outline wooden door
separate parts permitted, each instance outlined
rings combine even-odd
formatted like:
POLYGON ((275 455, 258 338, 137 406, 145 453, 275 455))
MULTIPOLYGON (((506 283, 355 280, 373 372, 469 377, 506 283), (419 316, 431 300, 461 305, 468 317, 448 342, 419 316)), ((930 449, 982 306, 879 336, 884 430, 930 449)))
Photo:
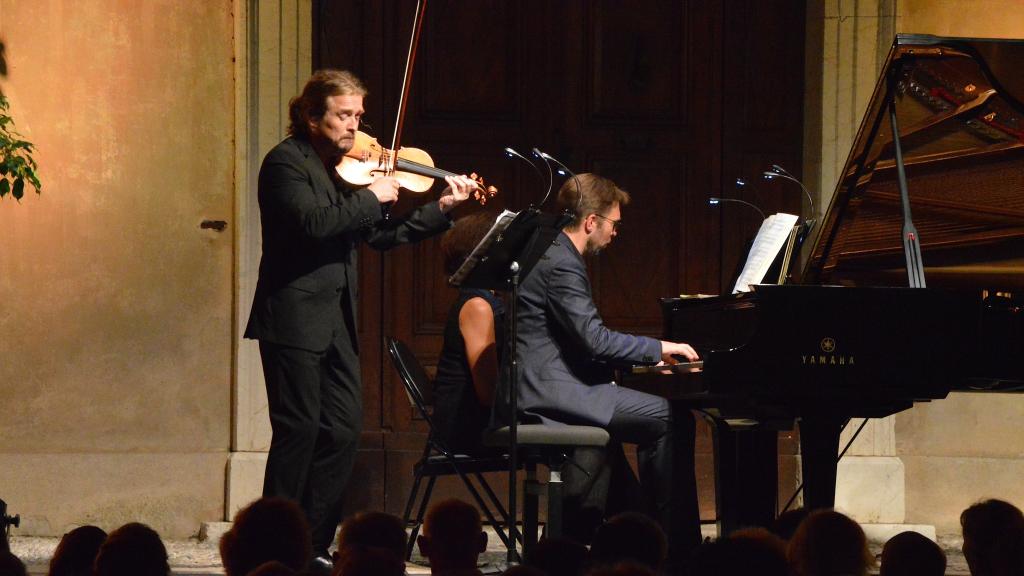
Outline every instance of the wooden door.
MULTIPOLYGON (((594 171, 611 178, 632 194, 633 202, 624 211, 624 227, 610 249, 589 263, 597 303, 608 325, 620 330, 656 336, 662 329, 657 298, 693 292, 717 293, 732 273, 751 221, 708 206, 707 197, 734 195, 729 183, 738 175, 777 162, 798 173, 801 153, 803 65, 803 4, 791 2, 683 2, 676 0, 557 2, 535 0, 430 0, 401 143, 429 150, 438 166, 457 172, 476 171, 501 190, 495 204, 517 210, 540 199, 543 191, 530 167, 502 155, 505 145, 524 151, 538 146, 579 172, 594 171)), ((426 426, 415 416, 380 344, 385 333, 408 341, 429 371, 436 363, 442 328, 455 291, 445 285, 436 239, 380 255, 368 249, 361 254, 361 334, 366 418, 359 477, 372 480, 353 487, 349 505, 400 512, 411 480, 411 466, 422 448, 426 426)), ((374 134, 390 140, 414 7, 413 0, 324 1, 315 3, 315 66, 349 68, 368 83, 367 118, 374 134)), ((703 514, 714 516, 709 432, 703 428, 698 443, 703 514)), ((772 212, 796 205, 796 196, 768 195, 755 199, 772 212)), ((403 194, 395 213, 431 199, 403 194)), ((440 484, 441 492, 461 494, 457 481, 440 484)))

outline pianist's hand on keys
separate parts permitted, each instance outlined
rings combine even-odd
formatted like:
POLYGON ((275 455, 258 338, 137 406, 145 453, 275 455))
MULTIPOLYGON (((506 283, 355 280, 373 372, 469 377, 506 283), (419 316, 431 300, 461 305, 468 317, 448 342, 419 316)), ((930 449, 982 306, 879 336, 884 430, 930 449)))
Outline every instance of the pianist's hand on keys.
POLYGON ((661 354, 663 362, 670 364, 675 364, 680 361, 675 356, 680 356, 684 358, 690 363, 699 359, 698 353, 689 344, 661 341, 661 354))

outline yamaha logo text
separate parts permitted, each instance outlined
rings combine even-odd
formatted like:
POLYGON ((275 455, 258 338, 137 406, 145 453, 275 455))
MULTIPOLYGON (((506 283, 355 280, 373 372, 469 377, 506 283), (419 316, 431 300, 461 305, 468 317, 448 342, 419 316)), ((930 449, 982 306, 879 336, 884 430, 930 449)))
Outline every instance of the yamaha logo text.
POLYGON ((845 355, 837 353, 837 343, 832 337, 824 337, 819 344, 819 350, 812 354, 805 354, 801 356, 803 365, 826 366, 850 366, 855 365, 855 359, 853 355, 845 355))

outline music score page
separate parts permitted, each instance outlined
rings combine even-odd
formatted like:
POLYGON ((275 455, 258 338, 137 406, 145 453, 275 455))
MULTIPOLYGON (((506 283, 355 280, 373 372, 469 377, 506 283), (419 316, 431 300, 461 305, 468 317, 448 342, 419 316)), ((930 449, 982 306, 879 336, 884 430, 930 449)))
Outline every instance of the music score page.
POLYGON ((788 241, 791 233, 799 218, 796 214, 777 213, 770 216, 764 220, 753 242, 745 264, 734 286, 733 293, 744 292, 749 292, 751 284, 758 284, 762 283, 767 272, 779 252, 788 241))

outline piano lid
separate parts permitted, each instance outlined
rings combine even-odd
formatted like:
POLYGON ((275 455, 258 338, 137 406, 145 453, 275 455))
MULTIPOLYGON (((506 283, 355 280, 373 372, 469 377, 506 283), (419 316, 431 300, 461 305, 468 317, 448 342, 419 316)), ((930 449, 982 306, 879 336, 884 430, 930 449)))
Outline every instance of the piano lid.
POLYGON ((892 133, 887 105, 894 93, 913 221, 919 234, 928 286, 1024 287, 1024 73, 1024 41, 897 35, 818 233, 802 277, 802 283, 906 286, 907 278, 901 232, 903 220, 895 165, 892 133))

